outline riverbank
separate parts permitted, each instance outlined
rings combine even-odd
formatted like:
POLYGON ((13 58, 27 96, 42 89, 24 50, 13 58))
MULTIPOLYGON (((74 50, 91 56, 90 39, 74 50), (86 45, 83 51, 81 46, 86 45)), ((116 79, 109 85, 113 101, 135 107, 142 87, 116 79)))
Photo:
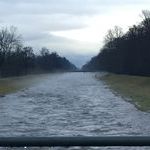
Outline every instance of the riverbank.
POLYGON ((31 85, 35 84, 39 82, 41 78, 47 77, 49 75, 66 73, 66 71, 54 70, 56 71, 50 72, 40 72, 26 75, 22 76, 7 77, 1 78, 0 79, 0 97, 2 97, 6 95, 6 94, 13 93, 17 91, 27 87, 31 85))
POLYGON ((37 83, 38 83, 38 81, 42 76, 46 76, 48 74, 35 74, 33 75, 18 76, 14 77, 0 78, 0 97, 2 97, 6 95, 7 94, 13 93, 24 88, 34 84, 37 83))
POLYGON ((122 94, 122 96, 124 96, 139 109, 143 111, 150 111, 150 77, 133 76, 127 75, 126 75, 108 74, 100 78, 105 82, 105 83, 109 85, 112 90, 114 90, 114 92, 118 94, 122 94))

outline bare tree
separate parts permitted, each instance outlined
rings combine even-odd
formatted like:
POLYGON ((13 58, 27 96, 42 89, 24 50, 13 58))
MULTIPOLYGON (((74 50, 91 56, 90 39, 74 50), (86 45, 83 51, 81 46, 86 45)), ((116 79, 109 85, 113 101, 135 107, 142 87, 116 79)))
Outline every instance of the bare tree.
POLYGON ((104 42, 107 43, 112 41, 116 38, 119 38, 123 36, 123 32, 121 27, 117 26, 115 26, 114 29, 112 29, 108 30, 108 31, 105 37, 104 42))
POLYGON ((43 47, 40 52, 42 56, 45 56, 49 54, 49 49, 48 49, 45 47, 43 47))
POLYGON ((143 20, 148 19, 150 19, 150 11, 148 10, 142 10, 142 14, 140 15, 143 20))
POLYGON ((143 19, 141 23, 141 24, 144 28, 146 33, 147 32, 150 33, 150 11, 148 10, 143 10, 142 13, 141 18, 143 19))
POLYGON ((12 50, 15 50, 17 46, 18 47, 20 44, 21 46, 21 36, 17 34, 17 30, 16 28, 12 26, 12 28, 11 26, 8 30, 8 28, 4 28, 0 29, 0 51, 4 53, 6 53, 12 50))

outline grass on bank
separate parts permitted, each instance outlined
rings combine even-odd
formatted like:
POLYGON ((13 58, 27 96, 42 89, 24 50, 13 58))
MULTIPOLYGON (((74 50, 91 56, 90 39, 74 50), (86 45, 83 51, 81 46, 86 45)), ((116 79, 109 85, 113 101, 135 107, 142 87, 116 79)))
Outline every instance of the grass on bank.
POLYGON ((0 78, 0 97, 10 93, 13 93, 24 88, 36 83, 42 78, 40 77, 46 76, 46 74, 39 74, 37 75, 28 75, 24 76, 12 77, 4 78, 0 78))
POLYGON ((8 77, 4 78, 0 78, 0 97, 2 97, 6 95, 6 94, 13 93, 17 91, 25 88, 37 83, 42 80, 46 77, 46 78, 50 75, 54 75, 62 73, 65 73, 65 71, 59 70, 54 70, 56 71, 49 72, 45 72, 41 71, 41 72, 38 71, 37 73, 35 72, 32 74, 22 76, 8 77))
POLYGON ((123 96, 127 97, 130 101, 134 103, 136 107, 143 111, 150 111, 150 77, 134 76, 126 75, 108 74, 100 78, 106 83, 117 93, 122 95, 123 96))

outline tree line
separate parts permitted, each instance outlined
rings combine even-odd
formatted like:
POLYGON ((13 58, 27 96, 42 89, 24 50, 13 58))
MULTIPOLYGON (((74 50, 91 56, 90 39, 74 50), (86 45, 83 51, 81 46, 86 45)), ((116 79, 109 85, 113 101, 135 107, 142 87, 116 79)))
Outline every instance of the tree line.
POLYGON ((115 26, 114 29, 109 30, 105 38, 104 43, 105 43, 103 47, 100 51, 98 55, 94 57, 86 64, 82 67, 82 70, 87 71, 107 71, 121 74, 140 75, 146 75, 146 76, 150 75, 150 11, 146 10, 143 10, 142 13, 141 18, 142 16, 142 21, 137 25, 132 25, 134 26, 130 27, 126 33, 123 33, 121 27, 115 26))
POLYGON ((31 73, 38 73, 55 71, 59 70, 60 71, 72 71, 76 70, 76 67, 65 58, 60 56, 55 52, 50 53, 48 49, 47 48, 43 48, 40 50, 40 54, 36 55, 34 52, 33 48, 29 46, 24 46, 22 40, 21 35, 17 34, 17 30, 14 26, 9 28, 1 28, 0 31, 0 77, 12 76, 25 75, 31 73))

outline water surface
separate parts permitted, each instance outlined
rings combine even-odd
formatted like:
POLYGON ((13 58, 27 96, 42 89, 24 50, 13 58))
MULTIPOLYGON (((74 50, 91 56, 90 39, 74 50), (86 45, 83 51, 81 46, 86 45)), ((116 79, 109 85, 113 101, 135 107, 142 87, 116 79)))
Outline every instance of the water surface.
POLYGON ((104 82, 95 78, 95 73, 63 73, 61 74, 49 74, 41 76, 37 83, 36 83, 31 86, 12 94, 8 95, 7 94, 4 98, 0 98, 0 137, 15 136, 92 136, 115 135, 150 135, 150 113, 142 112, 136 109, 133 105, 126 101, 120 96, 113 93, 104 83, 104 82))

